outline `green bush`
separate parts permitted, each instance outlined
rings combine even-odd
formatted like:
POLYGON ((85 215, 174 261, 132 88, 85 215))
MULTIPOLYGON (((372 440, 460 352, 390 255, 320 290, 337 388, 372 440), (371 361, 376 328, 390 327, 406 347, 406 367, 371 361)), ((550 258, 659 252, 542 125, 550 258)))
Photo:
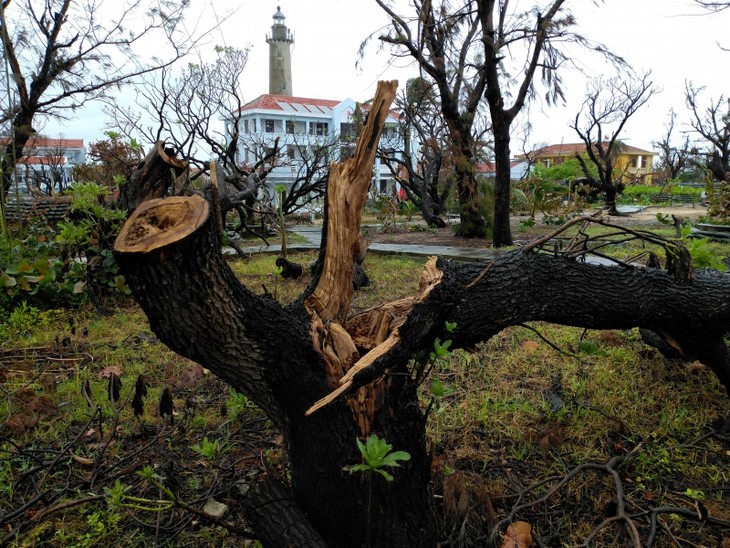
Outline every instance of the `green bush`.
POLYGON ((663 185, 628 185, 624 190, 620 197, 619 202, 623 203, 647 205, 658 203, 660 194, 665 194, 669 203, 676 201, 696 203, 700 201, 703 189, 684 185, 673 184, 663 185))
POLYGON ((126 217, 125 212, 107 206, 104 202, 109 189, 95 183, 80 183, 72 186, 69 191, 72 197, 71 210, 71 219, 58 224, 59 230, 55 240, 63 247, 62 254, 78 262, 85 262, 87 291, 97 300, 109 293, 129 294, 130 290, 126 285, 124 278, 120 273, 112 252, 113 243, 126 217))
POLYGON ((62 248, 56 243, 54 230, 38 219, 33 219, 25 226, 18 229, 14 238, 6 240, 7 245, 0 256, 0 304, 9 312, 22 303, 32 307, 49 308, 61 306, 76 306, 85 300, 84 283, 84 265, 62 258, 62 248))
POLYGON ((77 306, 87 299, 91 289, 95 299, 110 294, 130 294, 124 278, 120 273, 111 249, 113 241, 125 218, 124 212, 107 207, 103 202, 108 189, 94 183, 72 185, 70 191, 72 198, 70 219, 59 223, 55 230, 39 219, 31 219, 24 227, 19 227, 14 237, 6 241, 7 245, 0 253, 0 303, 9 311, 22 303, 41 308, 77 306))

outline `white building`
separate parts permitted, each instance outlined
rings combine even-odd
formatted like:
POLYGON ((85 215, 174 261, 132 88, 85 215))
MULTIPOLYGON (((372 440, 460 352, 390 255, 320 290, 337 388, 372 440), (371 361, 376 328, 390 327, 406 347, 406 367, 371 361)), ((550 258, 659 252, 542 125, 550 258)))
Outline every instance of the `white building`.
MULTIPOLYGON (((23 150, 23 156, 18 159, 16 166, 16 182, 20 193, 27 194, 29 187, 45 189, 49 187, 55 191, 69 186, 73 181, 73 167, 86 162, 86 152, 83 139, 51 138, 36 136, 28 140, 23 150)), ((10 141, 10 137, 0 137, 0 143, 4 149, 10 141)))
MULTIPOLYGON (((513 181, 518 181, 523 179, 527 174, 529 165, 526 160, 516 159, 514 160, 510 160, 510 179, 513 181)), ((496 166, 494 162, 478 163, 476 167, 477 174, 486 179, 492 179, 496 178, 496 166)))
MULTIPOLYGON (((355 125, 353 117, 357 107, 356 102, 349 98, 341 101, 295 97, 280 95, 264 94, 243 106, 238 124, 239 139, 238 160, 251 167, 259 160, 266 149, 272 148, 277 137, 282 152, 275 168, 267 177, 270 186, 280 184, 289 185, 297 176, 302 166, 302 154, 317 146, 329 146, 329 161, 341 161, 353 151, 354 143, 351 138, 355 125)), ((380 147, 389 152, 402 151, 403 141, 400 137, 397 113, 391 112, 385 122, 380 147)), ((376 158, 373 175, 374 190, 378 192, 393 191, 393 176, 388 165, 376 158)), ((235 130, 232 119, 226 121, 226 132, 229 139, 235 130)), ((365 104, 360 107, 366 113, 369 106, 365 104)))
MULTIPOLYGON (((273 170, 266 178, 267 188, 272 189, 277 185, 291 186, 305 167, 303 157, 316 147, 326 146, 328 151, 327 161, 323 163, 322 176, 331 161, 340 161, 354 149, 353 137, 355 125, 354 116, 357 106, 353 99, 334 100, 296 97, 292 96, 291 67, 291 45, 294 41, 293 34, 287 29, 282 11, 278 7, 267 41, 270 49, 269 92, 245 104, 239 111, 237 161, 248 166, 253 166, 274 143, 278 137, 281 153, 273 170)), ((386 121, 381 139, 381 148, 389 153, 403 149, 403 141, 399 134, 398 115, 392 110, 386 121)), ((373 191, 378 192, 396 192, 394 180, 390 167, 376 159, 373 175, 373 191)), ((225 119, 226 137, 229 143, 236 130, 233 117, 225 119)), ((367 113, 368 103, 361 106, 363 113, 367 113)))

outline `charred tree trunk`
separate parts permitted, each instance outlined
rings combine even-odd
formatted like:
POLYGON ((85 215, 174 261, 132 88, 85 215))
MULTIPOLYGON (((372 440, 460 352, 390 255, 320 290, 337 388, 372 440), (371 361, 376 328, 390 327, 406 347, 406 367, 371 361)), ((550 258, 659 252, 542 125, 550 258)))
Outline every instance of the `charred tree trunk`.
POLYGON ((594 266, 520 250, 500 255, 491 265, 445 262, 432 258, 425 267, 419 294, 351 316, 352 264, 359 251, 360 211, 365 202, 379 132, 395 92, 395 83, 381 84, 353 158, 332 166, 319 266, 309 287, 298 301, 284 308, 269 297, 255 295, 239 282, 220 253, 217 224, 205 199, 197 196, 148 201, 141 205, 127 222, 115 245, 116 258, 156 334, 173 350, 204 365, 258 404, 284 433, 290 460, 291 489, 276 484, 250 489, 244 499, 251 524, 271 546, 322 546, 434 546, 439 539, 429 485, 431 461, 425 437, 425 418, 418 404, 415 375, 409 360, 416 351, 431 348, 447 320, 457 322, 457 330, 449 335, 455 346, 468 346, 488 338, 510 325, 537 320, 594 328, 644 327, 674 341, 684 354, 704 361, 730 387, 730 362, 723 338, 730 324, 730 275, 699 270, 691 280, 678 280, 664 271, 594 266), (354 440, 375 433, 412 458, 394 472, 394 481, 345 473, 343 467, 361 462, 354 440))
POLYGON ((499 109, 492 109, 492 116, 495 139, 495 147, 494 145, 496 171, 494 185, 493 245, 496 247, 511 246, 513 243, 510 224, 510 206, 511 184, 510 161, 510 124, 506 115, 499 109))
POLYGON ((29 139, 35 134, 35 130, 32 128, 33 118, 32 114, 25 109, 22 109, 13 120, 13 133, 12 138, 8 140, 0 165, 2 172, 3 196, 6 200, 10 191, 14 178, 18 162, 23 155, 24 148, 29 139))
MULTIPOLYGON (((345 327, 352 291, 352 267, 359 252, 359 212, 366 200, 375 151, 382 125, 395 92, 395 83, 381 85, 354 157, 332 167, 328 192, 325 232, 319 270, 305 296, 285 309, 268 297, 257 297, 239 283, 220 253, 216 223, 205 200, 197 196, 147 201, 139 207, 120 233, 115 247, 117 259, 156 333, 172 349, 208 366, 236 389, 251 398, 279 425, 286 439, 290 460, 293 499, 325 541, 331 546, 360 546, 368 536, 373 546, 428 546, 434 540, 434 526, 429 489, 430 458, 426 449, 424 419, 416 404, 415 384, 407 377, 398 377, 364 388, 311 417, 304 414, 313 403, 330 393, 350 366, 359 359, 359 351, 345 327), (355 440, 375 431, 399 450, 408 451, 413 457, 390 484, 381 479, 346 474, 342 467, 361 462, 355 440), (405 422, 387 420, 392 416, 401 416, 405 422)), ((294 512, 277 520, 296 522, 301 516, 294 512)), ((408 356, 401 355, 398 367, 405 368, 408 356)))
POLYGON ((482 201, 479 196, 478 182, 476 177, 471 138, 466 134, 461 142, 454 145, 455 149, 454 168, 457 181, 457 191, 459 203, 460 224, 456 231, 457 236, 468 238, 486 238, 488 234, 488 224, 480 207, 482 201))

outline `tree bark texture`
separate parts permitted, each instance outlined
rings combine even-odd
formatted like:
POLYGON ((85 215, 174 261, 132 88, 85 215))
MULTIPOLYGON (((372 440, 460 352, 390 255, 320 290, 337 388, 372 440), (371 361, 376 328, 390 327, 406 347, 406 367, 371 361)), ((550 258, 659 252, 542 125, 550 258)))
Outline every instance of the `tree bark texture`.
POLYGON ((259 405, 283 431, 290 461, 290 495, 275 485, 253 490, 245 499, 251 523, 273 546, 299 542, 280 535, 290 528, 308 545, 319 546, 318 534, 328 546, 433 546, 437 543, 435 515, 429 488, 431 461, 425 434, 425 418, 419 406, 411 358, 417 351, 432 348, 435 337, 444 337, 444 322, 456 322, 458 328, 448 335, 455 347, 473 345, 512 325, 538 320, 591 328, 647 328, 676 343, 686 356, 702 360, 730 387, 730 364, 723 337, 730 325, 730 275, 701 269, 687 282, 655 269, 596 266, 520 250, 499 255, 490 265, 431 260, 426 264, 419 294, 351 316, 349 312, 352 266, 359 249, 359 210, 365 202, 375 146, 395 84, 380 85, 355 156, 332 168, 319 270, 300 299, 284 307, 268 296, 256 296, 238 281, 221 254, 216 222, 205 199, 195 196, 146 201, 131 216, 115 243, 115 256, 155 332, 171 349, 205 366, 259 405), (410 452, 412 459, 394 471, 393 483, 380 477, 345 473, 343 467, 361 462, 355 440, 374 432, 398 450, 410 452), (275 516, 262 515, 273 500, 275 516))
POLYGON ((495 137, 495 164, 496 170, 494 184, 493 246, 497 247, 511 246, 513 242, 511 233, 510 220, 511 179, 510 160, 510 119, 502 112, 498 110, 492 112, 493 129, 495 137))
POLYGON ((32 114, 23 109, 13 118, 13 135, 6 145, 0 164, 2 170, 3 198, 7 200, 16 172, 18 162, 24 154, 24 147, 28 141, 35 132, 32 127, 33 118, 32 114))
POLYGON ((187 168, 187 162, 177 159, 171 149, 166 150, 164 141, 158 141, 131 174, 129 180, 120 189, 117 207, 131 212, 140 204, 146 200, 162 198, 178 176, 187 168))

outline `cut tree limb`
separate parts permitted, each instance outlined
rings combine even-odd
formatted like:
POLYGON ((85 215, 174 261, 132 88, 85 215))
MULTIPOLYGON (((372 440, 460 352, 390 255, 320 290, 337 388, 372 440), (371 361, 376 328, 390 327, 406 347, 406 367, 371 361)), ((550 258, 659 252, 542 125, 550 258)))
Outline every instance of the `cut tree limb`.
POLYGON ((131 212, 146 200, 164 197, 170 187, 174 184, 176 180, 188 167, 188 162, 175 157, 173 149, 166 149, 164 141, 158 141, 134 170, 127 181, 120 189, 117 207, 131 212))

